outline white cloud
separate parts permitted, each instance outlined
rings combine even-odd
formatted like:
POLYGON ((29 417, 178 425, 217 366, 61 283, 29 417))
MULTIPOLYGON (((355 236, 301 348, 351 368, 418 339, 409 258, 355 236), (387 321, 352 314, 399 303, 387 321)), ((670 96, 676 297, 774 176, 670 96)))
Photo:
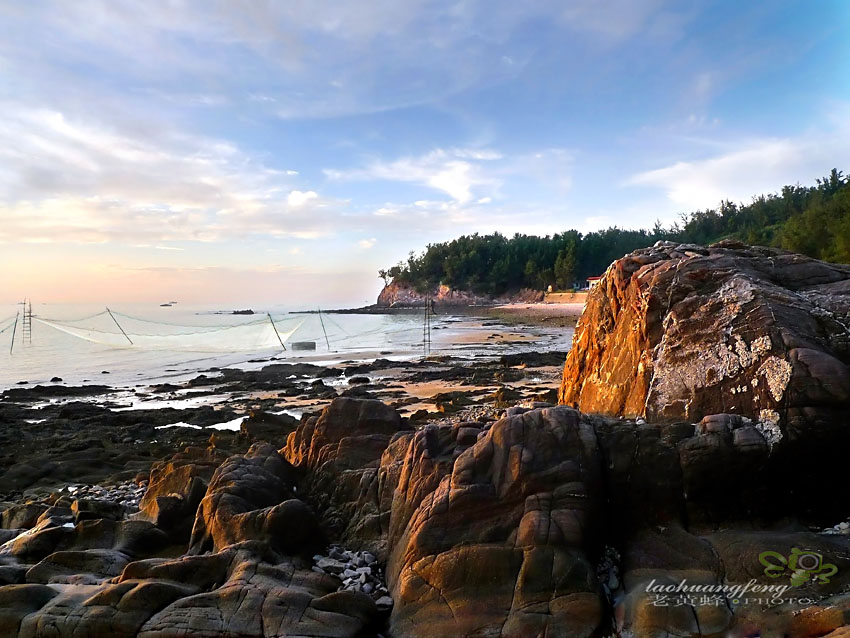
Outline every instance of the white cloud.
POLYGON ((336 180, 378 180, 403 182, 422 185, 446 193, 454 200, 461 203, 469 202, 473 196, 473 190, 483 186, 496 186, 499 182, 485 175, 481 164, 502 158, 500 154, 490 150, 436 149, 426 154, 416 157, 405 157, 391 162, 377 161, 373 162, 365 168, 346 171, 325 170, 326 177, 336 180))
MULTIPOLYGON (((538 181, 562 193, 570 188, 571 183, 570 172, 572 157, 565 149, 545 149, 526 154, 508 157, 492 149, 444 149, 438 148, 422 155, 403 157, 392 161, 374 160, 364 168, 345 170, 325 169, 325 174, 330 180, 347 181, 381 181, 400 182, 421 185, 446 194, 455 202, 462 204, 491 202, 506 182, 513 179, 538 181)), ((374 214, 385 215, 390 212, 382 209, 374 214)))
POLYGON ((287 201, 290 206, 297 207, 302 206, 310 201, 318 198, 318 194, 313 191, 306 191, 292 190, 287 197, 287 201))
POLYGON ((521 216, 530 208, 539 216, 544 212, 527 203, 512 209, 494 207, 492 201, 505 201, 498 191, 508 179, 562 180, 566 174, 568 155, 556 148, 510 158, 489 149, 438 149, 420 156, 370 164, 365 168, 327 173, 338 180, 379 179, 420 184, 448 196, 446 201, 419 200, 414 204, 389 203, 376 208, 358 206, 346 200, 328 199, 315 190, 297 189, 289 170, 276 169, 230 142, 185 134, 165 127, 140 131, 119 122, 96 124, 80 117, 18 103, 0 101, 5 116, 0 125, 0 243, 110 243, 172 249, 171 242, 216 242, 245 237, 314 239, 349 231, 371 236, 379 230, 389 234, 443 230, 453 233, 528 228, 521 216))
POLYGON ((332 232, 338 204, 311 191, 291 190, 292 176, 270 167, 226 141, 184 134, 167 128, 142 132, 103 123, 97 124, 50 109, 34 108, 22 103, 0 102, 4 116, 0 126, 0 241, 39 242, 94 242, 119 241, 130 245, 182 240, 212 241, 249 235, 316 237, 332 232))
POLYGON ((392 210, 394 214, 381 216, 381 230, 385 235, 400 237, 408 240, 413 235, 421 238, 420 245, 436 236, 448 240, 462 234, 500 232, 510 236, 515 233, 536 234, 549 234, 562 230, 561 224, 553 220, 564 213, 564 206, 542 205, 519 203, 500 206, 452 201, 428 200, 419 200, 408 204, 384 204, 382 210, 392 210))
POLYGON ((376 243, 378 239, 374 238, 364 239, 359 241, 357 245, 362 250, 368 250, 372 248, 376 243))
POLYGON ((803 137, 753 140, 715 156, 693 161, 680 161, 665 167, 636 174, 625 181, 625 185, 648 186, 664 190, 667 198, 681 210, 690 211, 716 206, 721 200, 730 199, 737 202, 747 202, 755 195, 777 192, 783 185, 799 183, 810 184, 818 177, 827 174, 832 167, 845 167, 850 165, 849 129, 846 125, 831 131, 810 131, 803 137))

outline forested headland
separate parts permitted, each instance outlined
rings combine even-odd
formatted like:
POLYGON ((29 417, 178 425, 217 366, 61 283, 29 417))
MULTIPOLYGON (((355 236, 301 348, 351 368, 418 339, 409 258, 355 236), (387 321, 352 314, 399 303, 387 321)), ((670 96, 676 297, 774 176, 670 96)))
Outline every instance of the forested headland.
POLYGON ((407 260, 378 273, 385 283, 394 282, 426 292, 440 284, 481 294, 496 295, 523 288, 567 290, 582 284, 588 277, 600 275, 611 262, 627 253, 663 240, 707 245, 723 239, 736 239, 748 244, 779 247, 827 261, 850 264, 850 179, 834 168, 828 176, 817 180, 814 186, 784 186, 779 193, 757 196, 747 205, 724 200, 715 208, 681 214, 678 222, 666 228, 658 221, 652 229, 627 230, 614 227, 585 234, 570 230, 545 237, 517 234, 510 239, 500 234, 462 236, 449 242, 430 244, 421 254, 411 253, 407 260))

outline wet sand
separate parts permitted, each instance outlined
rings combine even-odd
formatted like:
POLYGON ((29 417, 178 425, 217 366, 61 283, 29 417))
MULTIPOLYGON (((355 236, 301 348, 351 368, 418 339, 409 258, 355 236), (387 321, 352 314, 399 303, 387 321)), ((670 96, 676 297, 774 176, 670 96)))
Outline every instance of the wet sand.
POLYGON ((585 303, 514 303, 480 309, 482 315, 494 318, 509 324, 521 324, 551 327, 574 327, 582 313, 585 303))

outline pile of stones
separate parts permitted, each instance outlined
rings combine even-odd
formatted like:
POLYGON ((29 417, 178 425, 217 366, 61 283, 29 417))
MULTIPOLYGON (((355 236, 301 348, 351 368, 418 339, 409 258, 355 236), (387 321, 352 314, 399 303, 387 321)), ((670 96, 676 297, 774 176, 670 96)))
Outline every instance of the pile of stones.
POLYGON ((379 565, 375 556, 369 552, 362 552, 347 550, 339 545, 334 544, 329 546, 328 556, 317 554, 313 556, 315 564, 312 568, 317 573, 329 574, 337 577, 342 581, 339 590, 350 590, 357 591, 370 595, 380 610, 389 610, 393 604, 393 600, 389 595, 382 570, 379 565))
POLYGON ((107 501, 123 505, 129 514, 139 511, 139 504, 147 489, 147 482, 141 482, 127 481, 113 486, 89 485, 70 485, 61 490, 60 495, 68 494, 72 499, 85 499, 107 501))
POLYGON ((828 535, 850 535, 850 522, 844 521, 839 523, 832 527, 824 529, 820 533, 828 535))

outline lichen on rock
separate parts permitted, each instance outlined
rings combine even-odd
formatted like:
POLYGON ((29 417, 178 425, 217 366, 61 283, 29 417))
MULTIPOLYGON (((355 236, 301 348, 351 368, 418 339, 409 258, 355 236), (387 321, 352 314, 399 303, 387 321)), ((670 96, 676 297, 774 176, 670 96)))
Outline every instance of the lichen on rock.
POLYGON ((780 402, 791 379, 792 371, 792 366, 785 360, 772 356, 764 360, 757 372, 757 376, 763 377, 766 381, 771 395, 776 402, 780 402))

